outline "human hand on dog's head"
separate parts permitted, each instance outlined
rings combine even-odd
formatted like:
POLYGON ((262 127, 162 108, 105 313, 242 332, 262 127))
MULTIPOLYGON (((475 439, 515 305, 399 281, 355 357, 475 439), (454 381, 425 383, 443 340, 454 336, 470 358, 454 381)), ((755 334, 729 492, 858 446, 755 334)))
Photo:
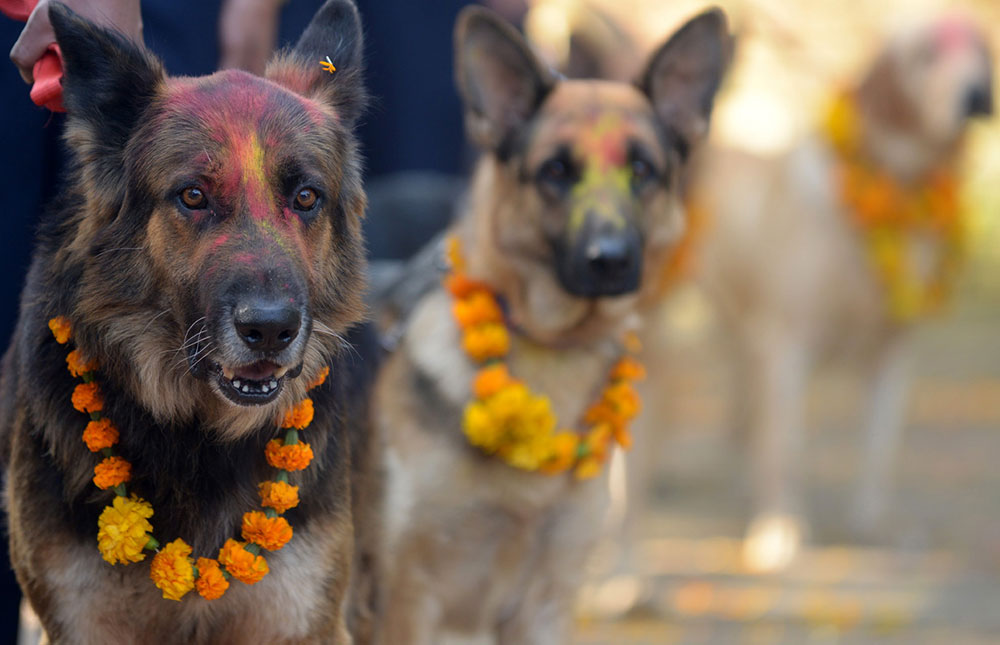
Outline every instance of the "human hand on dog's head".
MULTIPOLYGON (((29 84, 34 82, 33 69, 35 64, 57 40, 49 16, 50 0, 40 0, 29 16, 25 26, 10 52, 10 58, 17 67, 24 81, 29 84)), ((142 42, 142 22, 139 0, 62 0, 62 2, 81 16, 86 18, 97 24, 117 30, 135 42, 142 42)))

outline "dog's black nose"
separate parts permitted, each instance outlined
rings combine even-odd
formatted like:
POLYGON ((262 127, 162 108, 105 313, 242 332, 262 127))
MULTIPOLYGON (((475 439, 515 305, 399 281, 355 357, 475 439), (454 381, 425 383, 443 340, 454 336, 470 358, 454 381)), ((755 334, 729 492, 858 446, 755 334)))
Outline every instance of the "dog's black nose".
POLYGON ((630 244, 625 237, 618 235, 602 235, 590 240, 585 250, 585 256, 590 272, 600 280, 614 281, 629 273, 632 269, 634 254, 630 244))
POLYGON ((275 352, 284 349, 297 337, 301 323, 301 316, 297 308, 264 302, 254 302, 235 306, 234 312, 234 325, 239 336, 249 348, 260 351, 275 352))
POLYGON ((980 115, 985 116, 991 115, 993 111, 993 102, 992 91, 988 84, 982 84, 974 86, 968 90, 965 99, 965 109, 966 115, 971 117, 980 115))

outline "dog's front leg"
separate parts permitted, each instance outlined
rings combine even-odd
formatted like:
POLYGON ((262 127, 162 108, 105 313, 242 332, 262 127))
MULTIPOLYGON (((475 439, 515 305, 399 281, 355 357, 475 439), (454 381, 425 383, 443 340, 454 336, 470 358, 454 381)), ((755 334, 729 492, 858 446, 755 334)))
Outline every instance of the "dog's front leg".
POLYGON ((804 396, 809 364, 808 344, 800 337, 777 325, 767 330, 759 330, 750 340, 747 357, 750 363, 748 388, 752 403, 750 458, 750 470, 755 516, 749 528, 744 545, 744 560, 750 568, 760 571, 773 571, 785 567, 797 554, 802 539, 801 500, 801 468, 804 434, 804 396))
POLYGON ((869 535, 876 527, 886 508, 894 459, 898 450, 903 428, 905 408, 909 382, 910 356, 908 338, 901 336, 890 340, 878 355, 872 366, 872 387, 869 398, 860 476, 851 511, 851 519, 854 530, 863 535, 869 535))

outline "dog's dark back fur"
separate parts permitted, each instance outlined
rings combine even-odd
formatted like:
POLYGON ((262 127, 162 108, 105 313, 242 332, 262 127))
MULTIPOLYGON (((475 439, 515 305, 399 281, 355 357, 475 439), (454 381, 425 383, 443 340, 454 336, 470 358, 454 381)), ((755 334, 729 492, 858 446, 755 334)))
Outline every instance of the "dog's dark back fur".
MULTIPOLYGON (((55 342, 46 323, 60 314, 73 320, 75 345, 100 364, 98 380, 105 399, 105 414, 120 430, 119 452, 133 465, 129 489, 153 503, 155 536, 162 544, 182 536, 198 556, 213 557, 226 538, 237 537, 242 513, 259 507, 258 483, 274 476, 263 455, 285 408, 305 395, 305 385, 325 364, 332 367, 328 382, 310 392, 316 415, 303 436, 316 454, 311 466, 291 478, 300 488, 301 504, 285 514, 299 537, 330 542, 315 570, 337 573, 321 585, 331 596, 307 631, 337 640, 352 543, 351 502, 363 498, 350 484, 368 480, 367 390, 372 380, 377 348, 367 327, 361 325, 364 264, 360 228, 365 203, 353 125, 362 107, 360 22, 352 2, 333 0, 322 8, 294 50, 278 56, 263 80, 233 70, 202 79, 165 79, 158 60, 120 35, 89 24, 58 4, 50 13, 65 62, 66 137, 75 158, 67 186, 41 224, 13 341, 3 360, 0 388, 0 452, 6 472, 12 559, 20 581, 53 641, 87 637, 65 619, 73 590, 54 588, 47 574, 71 559, 94 558, 98 578, 90 581, 98 604, 111 579, 127 587, 133 580, 144 607, 117 607, 105 636, 136 638, 169 624, 178 642, 218 638, 225 621, 204 613, 184 623, 182 606, 164 601, 148 579, 148 561, 126 567, 104 565, 96 548, 97 518, 114 493, 98 490, 91 481, 97 460, 80 440, 87 418, 69 403, 76 381, 66 368, 67 347, 55 342), (212 380, 198 373, 187 336, 200 314, 207 336, 220 299, 229 296, 218 284, 254 282, 278 292, 298 286, 305 313, 299 359, 276 405, 241 408, 222 399, 212 380), (259 184, 225 182, 226 157, 242 136, 263 137, 257 165, 265 175, 259 184), (170 179, 185 171, 218 191, 209 211, 181 215, 170 179), (308 217, 291 214, 284 200, 297 181, 315 181, 324 200, 308 217), (336 62, 338 73, 331 77, 316 64, 328 55, 336 62), (294 179, 311 171, 320 179, 294 179)), ((204 354, 222 361, 227 350, 220 340, 204 354)))

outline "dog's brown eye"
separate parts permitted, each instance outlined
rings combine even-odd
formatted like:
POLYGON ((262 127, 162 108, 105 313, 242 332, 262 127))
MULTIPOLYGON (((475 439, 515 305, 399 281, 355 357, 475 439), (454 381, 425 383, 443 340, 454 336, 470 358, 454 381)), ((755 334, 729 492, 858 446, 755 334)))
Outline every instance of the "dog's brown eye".
POLYGON ((634 178, 638 181, 643 181, 653 176, 654 170, 651 164, 641 159, 636 159, 631 162, 631 170, 634 178))
POLYGON ((200 209, 205 207, 207 203, 206 197, 203 191, 199 188, 195 186, 190 186, 185 188, 181 191, 180 198, 185 207, 192 209, 200 209))
POLYGON ((566 180, 569 174, 569 170, 566 163, 559 159, 552 159, 543 164, 540 170, 540 177, 545 180, 553 182, 561 182, 566 180))
POLYGON ((315 205, 318 199, 316 191, 310 188, 303 188, 296 194, 294 206, 298 210, 311 210, 315 205))

